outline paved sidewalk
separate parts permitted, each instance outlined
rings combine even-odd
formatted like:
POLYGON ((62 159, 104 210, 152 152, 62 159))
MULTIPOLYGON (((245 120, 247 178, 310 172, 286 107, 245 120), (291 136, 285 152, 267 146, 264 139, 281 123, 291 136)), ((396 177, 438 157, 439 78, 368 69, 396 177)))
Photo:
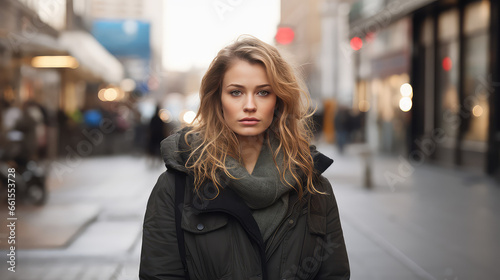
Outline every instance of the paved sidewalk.
MULTIPOLYGON (((69 245, 79 232, 94 221, 97 218, 100 208, 93 204, 54 205, 50 204, 40 207, 19 207, 14 218, 17 218, 16 225, 16 249, 38 249, 59 248, 69 245)), ((0 249, 7 250, 11 245, 7 242, 10 230, 6 227, 2 227, 0 231, 0 249)), ((0 211, 0 221, 6 221, 10 217, 7 211, 0 211)))
MULTIPOLYGON (((48 179, 49 193, 47 205, 41 208, 23 207, 24 215, 18 219, 29 223, 29 227, 17 228, 18 233, 24 235, 24 239, 19 238, 19 243, 30 241, 32 244, 19 244, 16 252, 16 273, 7 271, 7 251, 1 249, 0 279, 5 280, 128 280, 138 279, 138 270, 140 250, 140 241, 143 217, 147 200, 153 186, 164 167, 161 163, 152 168, 143 157, 123 156, 86 158, 59 175, 53 171, 48 179), (42 230, 36 225, 45 225, 42 230), (41 244, 46 246, 32 246, 41 244), (59 230, 65 231, 63 235, 59 230)), ((0 238, 2 243, 7 240, 0 238)))
POLYGON ((417 166, 401 157, 397 158, 376 156, 372 160, 373 189, 363 188, 364 161, 352 150, 342 156, 337 154, 333 146, 321 144, 318 149, 336 161, 325 173, 332 183, 339 206, 352 270, 352 279, 382 279, 386 280, 435 279, 446 280, 473 279, 500 279, 500 243, 497 239, 500 235, 500 187, 498 182, 485 176, 425 164, 417 166))

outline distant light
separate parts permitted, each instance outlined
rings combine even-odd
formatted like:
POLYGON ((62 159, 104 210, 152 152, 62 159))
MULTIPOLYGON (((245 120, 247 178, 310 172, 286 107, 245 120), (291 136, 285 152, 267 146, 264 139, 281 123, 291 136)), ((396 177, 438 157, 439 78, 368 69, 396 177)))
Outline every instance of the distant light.
POLYGON ((473 108, 472 112, 475 117, 478 117, 482 115, 484 111, 484 109, 479 105, 475 105, 473 108))
POLYGON ((400 109, 404 112, 409 112, 412 107, 412 101, 410 97, 402 97, 400 100, 399 105, 400 109))
POLYGON ((453 64, 451 58, 447 56, 447 57, 444 58, 442 62, 442 66, 445 71, 450 71, 453 65, 451 64, 453 64))
POLYGON ((104 99, 107 101, 113 101, 117 99, 118 95, 118 93, 116 89, 112 88, 109 88, 104 91, 104 99))
POLYGON ((70 56, 37 56, 32 58, 31 63, 32 67, 39 68, 67 68, 76 69, 79 65, 78 61, 74 57, 70 56))
POLYGON ((373 32, 368 32, 365 37, 366 42, 370 43, 374 41, 375 37, 375 33, 373 32))
POLYGON ((125 97, 125 93, 121 88, 118 87, 114 89, 117 91, 117 98, 115 99, 119 100, 123 100, 125 97))
POLYGON ((362 39, 358 37, 353 37, 350 42, 350 45, 352 49, 356 51, 362 48, 363 44, 362 39))
POLYGON ((275 38, 276 42, 283 45, 287 45, 293 42, 293 41, 295 35, 293 29, 289 27, 279 27, 276 34, 275 38))
POLYGON ((370 103, 368 101, 364 100, 363 100, 359 102, 358 106, 360 111, 363 112, 368 112, 370 108, 370 103))
POLYGON ((193 111, 187 111, 183 114, 182 119, 185 123, 187 123, 191 124, 194 120, 196 116, 196 113, 193 111))
POLYGON ((161 120, 165 123, 168 123, 172 122, 171 112, 166 109, 161 109, 159 112, 159 116, 161 120))
POLYGON ((106 88, 102 88, 104 89, 99 90, 98 94, 98 98, 102 101, 107 101, 104 96, 104 94, 106 90, 106 88))
POLYGON ((413 95, 413 91, 412 86, 408 83, 404 83, 400 88, 400 92, 403 97, 410 97, 410 99, 413 95))
POLYGON ((136 82, 132 79, 128 78, 123 80, 120 82, 120 87, 121 87, 123 91, 128 92, 133 91, 136 87, 136 82))
POLYGON ((105 102, 119 100, 123 99, 125 96, 125 92, 122 91, 122 90, 115 88, 104 88, 98 91, 98 97, 101 101, 105 102))

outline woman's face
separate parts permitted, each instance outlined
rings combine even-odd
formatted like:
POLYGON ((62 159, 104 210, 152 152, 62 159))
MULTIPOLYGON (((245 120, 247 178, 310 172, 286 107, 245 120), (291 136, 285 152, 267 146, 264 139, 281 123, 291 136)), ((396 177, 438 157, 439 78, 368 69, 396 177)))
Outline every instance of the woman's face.
POLYGON ((228 126, 239 136, 257 136, 262 134, 270 125, 272 121, 276 102, 276 96, 273 91, 268 80, 264 66, 258 63, 252 64, 243 60, 237 59, 232 64, 225 74, 223 79, 221 97, 222 106, 224 119, 228 126))

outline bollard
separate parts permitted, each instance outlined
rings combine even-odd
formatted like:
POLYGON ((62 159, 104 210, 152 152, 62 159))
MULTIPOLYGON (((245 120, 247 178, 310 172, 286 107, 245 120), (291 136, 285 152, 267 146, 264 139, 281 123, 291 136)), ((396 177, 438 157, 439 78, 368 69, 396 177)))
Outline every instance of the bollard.
POLYGON ((372 154, 371 150, 368 145, 364 144, 358 146, 359 154, 360 155, 362 159, 364 164, 363 177, 363 186, 367 189, 371 189, 373 188, 372 175, 372 154))
POLYGON ((374 186, 372 185, 371 166, 371 160, 368 158, 371 156, 367 156, 366 158, 365 156, 365 163, 364 182, 364 186, 366 189, 370 189, 374 186))

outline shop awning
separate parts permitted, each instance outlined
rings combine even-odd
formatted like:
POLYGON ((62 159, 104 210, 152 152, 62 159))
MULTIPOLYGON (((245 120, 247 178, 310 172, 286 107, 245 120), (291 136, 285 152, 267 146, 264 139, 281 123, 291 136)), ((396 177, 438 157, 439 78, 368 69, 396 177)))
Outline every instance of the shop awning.
POLYGON ((112 55, 90 34, 84 31, 63 31, 59 36, 58 43, 64 48, 73 56, 77 59, 80 65, 90 70, 95 75, 100 77, 105 81, 109 83, 117 84, 124 78, 124 69, 121 63, 112 55))
POLYGON ((0 31, 0 44, 6 49, 12 52, 17 52, 19 51, 25 54, 32 55, 58 55, 67 53, 66 49, 62 48, 58 43, 57 38, 50 35, 40 32, 34 33, 36 32, 31 33, 28 35, 20 35, 13 32, 12 33, 4 32, 0 31))
MULTIPOLYGON (((389 24, 398 20, 425 6, 437 1, 437 0, 392 0, 387 2, 385 8, 368 17, 362 17, 350 22, 350 28, 349 32, 351 38, 356 36, 360 37, 364 37, 367 33, 376 31, 389 25, 389 24)), ((365 1, 363 2, 369 3, 369 1, 365 1)))

